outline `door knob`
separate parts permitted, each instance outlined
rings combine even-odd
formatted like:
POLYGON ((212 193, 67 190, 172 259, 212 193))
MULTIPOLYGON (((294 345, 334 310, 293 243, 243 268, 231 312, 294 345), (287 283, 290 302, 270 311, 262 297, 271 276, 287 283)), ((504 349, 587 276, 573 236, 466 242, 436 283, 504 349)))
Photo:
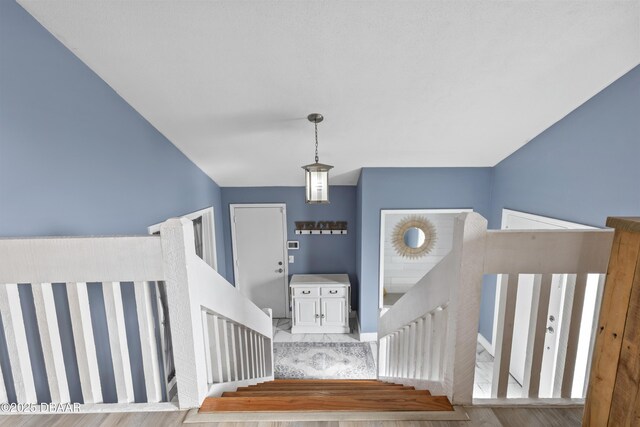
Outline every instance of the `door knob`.
POLYGON ((283 272, 283 269, 282 268, 278 268, 280 269, 276 270, 276 272, 281 273, 283 272))

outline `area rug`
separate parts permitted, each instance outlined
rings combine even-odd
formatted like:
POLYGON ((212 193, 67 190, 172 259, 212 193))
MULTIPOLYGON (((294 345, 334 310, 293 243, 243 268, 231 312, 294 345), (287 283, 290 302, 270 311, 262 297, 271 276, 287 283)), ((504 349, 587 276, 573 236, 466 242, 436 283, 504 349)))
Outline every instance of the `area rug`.
POLYGON ((376 368, 370 345, 366 343, 314 342, 291 342, 289 343, 274 343, 275 369, 274 375, 276 379, 371 379, 376 378, 376 368))

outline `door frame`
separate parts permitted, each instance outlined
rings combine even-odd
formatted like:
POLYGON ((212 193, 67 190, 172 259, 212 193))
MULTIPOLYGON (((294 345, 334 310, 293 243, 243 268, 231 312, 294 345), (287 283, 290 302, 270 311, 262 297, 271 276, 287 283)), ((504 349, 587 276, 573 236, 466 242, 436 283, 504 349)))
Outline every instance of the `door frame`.
POLYGON ((380 209, 380 224, 379 228, 380 232, 379 237, 379 267, 378 271, 379 277, 378 283, 379 291, 379 300, 378 309, 383 311, 384 301, 384 260, 385 238, 385 223, 386 215, 397 214, 403 215, 420 214, 437 214, 458 213, 473 212, 473 209, 467 208, 450 208, 440 209, 434 208, 436 209, 380 209))
POLYGON ((289 274, 288 265, 288 254, 287 243, 288 236, 286 210, 286 203, 245 203, 241 204, 229 204, 230 214, 231 235, 232 257, 232 261, 234 273, 234 285, 240 292, 240 285, 238 279, 239 276, 237 258, 238 259, 236 240, 235 208, 281 208, 283 225, 283 242, 282 242, 284 277, 285 311, 287 318, 291 318, 291 311, 288 281, 289 274))

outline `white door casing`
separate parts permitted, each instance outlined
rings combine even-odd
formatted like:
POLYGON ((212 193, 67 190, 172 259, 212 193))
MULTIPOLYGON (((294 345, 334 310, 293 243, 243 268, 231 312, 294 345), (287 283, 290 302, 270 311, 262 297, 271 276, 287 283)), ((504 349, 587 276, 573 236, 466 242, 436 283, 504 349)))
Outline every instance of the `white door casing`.
MULTIPOLYGON (((199 218, 202 218, 202 233, 203 253, 202 259, 215 270, 217 271, 217 255, 216 242, 215 227, 214 206, 180 216, 193 221, 199 218)), ((148 227, 149 234, 159 233, 160 229, 162 223, 158 223, 148 227)))
MULTIPOLYGON (((380 215, 380 232, 379 255, 379 303, 380 317, 384 314, 385 262, 385 248, 391 245, 388 236, 392 230, 388 230, 387 221, 389 217, 400 215, 404 216, 411 215, 425 215, 428 219, 431 214, 449 214, 456 215, 465 212, 471 212, 474 210, 465 208, 454 208, 450 209, 382 209, 380 215)), ((434 259, 433 267, 447 254, 444 253, 436 258, 431 256, 427 257, 434 259)), ((417 263, 421 263, 425 260, 405 260, 408 266, 417 263)), ((421 273, 422 277, 427 271, 421 273)))
POLYGON ((240 292, 261 308, 272 308, 273 316, 278 318, 289 317, 289 296, 287 290, 288 267, 286 248, 287 235, 286 222, 286 204, 230 204, 233 258, 235 285, 240 292))

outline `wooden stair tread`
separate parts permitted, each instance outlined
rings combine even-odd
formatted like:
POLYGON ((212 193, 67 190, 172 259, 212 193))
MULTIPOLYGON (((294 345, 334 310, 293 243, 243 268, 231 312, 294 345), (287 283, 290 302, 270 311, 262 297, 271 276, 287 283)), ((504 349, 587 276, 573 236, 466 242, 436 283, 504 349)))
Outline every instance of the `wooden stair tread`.
MULTIPOLYGON (((332 396, 336 397, 360 395, 373 396, 388 396, 389 390, 333 390, 320 389, 316 390, 256 390, 246 391, 224 392, 221 397, 241 397, 264 396, 271 397, 304 396, 332 396)), ((428 396, 432 394, 427 390, 394 390, 392 394, 400 396, 424 395, 428 396)))
POLYGON ((339 383, 333 382, 329 383, 317 382, 303 382, 281 383, 264 383, 248 386, 252 388, 272 388, 279 389, 291 387, 296 387, 298 388, 324 386, 322 387, 346 387, 357 388, 402 387, 404 386, 400 384, 386 383, 339 383))
POLYGON ((236 391, 260 391, 258 390, 267 391, 287 391, 298 390, 302 391, 307 390, 343 390, 356 392, 362 390, 385 390, 392 392, 395 390, 414 390, 415 388, 411 386, 365 386, 357 387, 341 385, 342 386, 321 385, 293 385, 285 387, 260 387, 256 386, 240 387, 236 391))
POLYGON ((348 384, 365 384, 369 383, 380 384, 391 384, 380 380, 370 379, 276 379, 265 384, 283 384, 306 383, 312 383, 335 384, 343 383, 348 384))
POLYGON ((337 399, 333 396, 269 397, 232 397, 206 398, 201 407, 199 412, 230 411, 235 412, 249 411, 254 412, 303 411, 444 411, 452 411, 453 409, 446 396, 395 396, 392 392, 384 396, 372 396, 342 397, 337 399))

